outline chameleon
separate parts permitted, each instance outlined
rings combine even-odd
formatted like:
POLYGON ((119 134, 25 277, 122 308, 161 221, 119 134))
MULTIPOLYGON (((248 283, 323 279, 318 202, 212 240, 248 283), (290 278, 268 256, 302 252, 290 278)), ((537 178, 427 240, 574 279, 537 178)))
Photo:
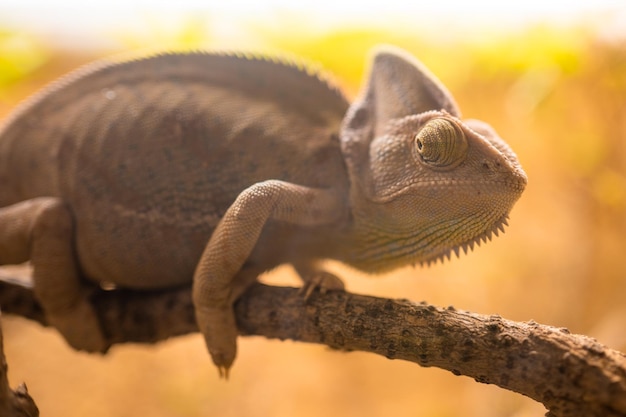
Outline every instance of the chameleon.
POLYGON ((74 349, 104 353, 109 347, 88 296, 89 283, 144 290, 190 285, 197 323, 219 375, 227 377, 236 355, 237 335, 233 304, 261 273, 289 263, 303 280, 303 294, 344 289, 341 279, 324 269, 323 261, 331 259, 373 274, 408 265, 426 264, 464 253, 504 230, 511 209, 524 190, 528 180, 514 152, 485 121, 463 119, 451 93, 421 62, 404 50, 391 46, 379 46, 371 54, 368 75, 359 95, 351 102, 325 73, 299 60, 240 53, 202 52, 168 52, 121 60, 105 60, 86 65, 57 80, 21 103, 0 125, 0 265, 31 262, 33 290, 48 320, 74 349))

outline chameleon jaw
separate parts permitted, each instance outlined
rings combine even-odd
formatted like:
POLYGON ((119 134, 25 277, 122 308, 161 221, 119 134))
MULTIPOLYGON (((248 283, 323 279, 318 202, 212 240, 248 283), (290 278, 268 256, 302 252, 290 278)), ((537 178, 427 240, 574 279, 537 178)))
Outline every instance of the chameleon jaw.
POLYGON ((466 242, 456 245, 446 249, 441 252, 421 261, 417 262, 420 266, 430 266, 436 264, 439 260, 443 263, 446 259, 450 261, 453 253, 460 259, 462 249, 464 254, 473 251, 475 246, 479 246, 484 242, 490 241, 494 235, 498 237, 500 233, 505 233, 505 227, 508 227, 508 214, 502 217, 498 220, 494 222, 491 228, 466 242))

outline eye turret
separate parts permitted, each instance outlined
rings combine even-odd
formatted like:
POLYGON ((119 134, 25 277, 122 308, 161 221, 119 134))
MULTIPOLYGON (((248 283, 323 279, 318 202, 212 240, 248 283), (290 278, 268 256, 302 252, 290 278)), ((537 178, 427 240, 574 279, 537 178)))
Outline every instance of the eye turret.
POLYGON ((436 118, 427 122, 420 131, 416 134, 414 142, 415 151, 420 159, 428 165, 434 168, 448 169, 453 168, 463 161, 467 152, 468 144, 464 133, 458 124, 451 120, 442 118, 436 118))

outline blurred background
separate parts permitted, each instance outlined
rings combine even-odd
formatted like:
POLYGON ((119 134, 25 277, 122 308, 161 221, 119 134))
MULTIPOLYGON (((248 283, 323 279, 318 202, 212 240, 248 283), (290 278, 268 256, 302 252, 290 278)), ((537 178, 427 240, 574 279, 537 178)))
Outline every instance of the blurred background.
MULTIPOLYGON (((453 92, 465 116, 488 121, 516 151, 529 177, 529 186, 512 213, 508 232, 493 242, 453 261, 422 269, 405 268, 375 279, 331 263, 332 268, 344 277, 349 291, 387 297, 402 297, 522 321, 531 319, 591 336, 616 349, 626 352, 626 5, 620 1, 527 1, 522 5, 507 2, 475 1, 409 2, 386 0, 377 8, 354 2, 272 0, 252 2, 166 1, 66 1, 0 0, 0 120, 26 96, 62 74, 95 58, 133 51, 184 49, 250 50, 278 54, 296 54, 317 63, 331 73, 352 99, 358 93, 370 47, 384 42, 405 48, 422 60, 453 92)), ((71 351, 55 332, 19 318, 4 316, 3 321, 11 384, 25 381, 44 416, 120 417, 142 415, 157 417, 236 416, 468 416, 541 416, 546 410, 523 396, 444 371, 362 353, 338 353, 320 346, 250 337, 240 340, 239 355, 229 382, 219 380, 199 335, 178 338, 153 346, 117 346, 104 358, 71 351)), ((262 278, 269 283, 297 285, 292 269, 282 268, 262 278)))

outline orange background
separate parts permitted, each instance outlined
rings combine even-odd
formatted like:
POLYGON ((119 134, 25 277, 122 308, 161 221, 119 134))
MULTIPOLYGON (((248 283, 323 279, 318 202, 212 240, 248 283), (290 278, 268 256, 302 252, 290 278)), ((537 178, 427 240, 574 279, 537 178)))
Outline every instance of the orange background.
MULTIPOLYGON (((612 347, 626 352, 626 46, 623 40, 603 36, 601 26, 587 23, 565 26, 546 24, 531 25, 519 30, 474 37, 440 36, 404 28, 340 27, 312 30, 309 26, 290 23, 248 25, 249 38, 232 44, 213 37, 202 22, 192 18, 174 30, 143 33, 115 31, 116 48, 58 46, 25 30, 0 30, 0 117, 44 83, 83 63, 100 56, 147 47, 163 49, 217 49, 238 47, 304 56, 331 72, 352 98, 358 92, 369 47, 379 43, 391 43, 409 50, 424 62, 452 90, 465 116, 489 121, 517 153, 529 178, 529 186, 513 211, 507 234, 461 258, 425 269, 402 269, 374 279, 336 264, 330 266, 345 279, 349 291, 387 297, 406 298, 523 321, 531 319, 594 337, 612 347)), ((44 416, 227 416, 482 416, 540 416, 544 407, 522 396, 443 371, 363 353, 339 353, 320 346, 243 337, 230 382, 219 381, 199 334, 179 338, 152 346, 117 346, 104 358, 71 351, 55 332, 19 318, 4 316, 3 321, 11 384, 25 381, 44 416)), ((284 267, 263 278, 267 282, 297 285, 292 269, 284 267)))

